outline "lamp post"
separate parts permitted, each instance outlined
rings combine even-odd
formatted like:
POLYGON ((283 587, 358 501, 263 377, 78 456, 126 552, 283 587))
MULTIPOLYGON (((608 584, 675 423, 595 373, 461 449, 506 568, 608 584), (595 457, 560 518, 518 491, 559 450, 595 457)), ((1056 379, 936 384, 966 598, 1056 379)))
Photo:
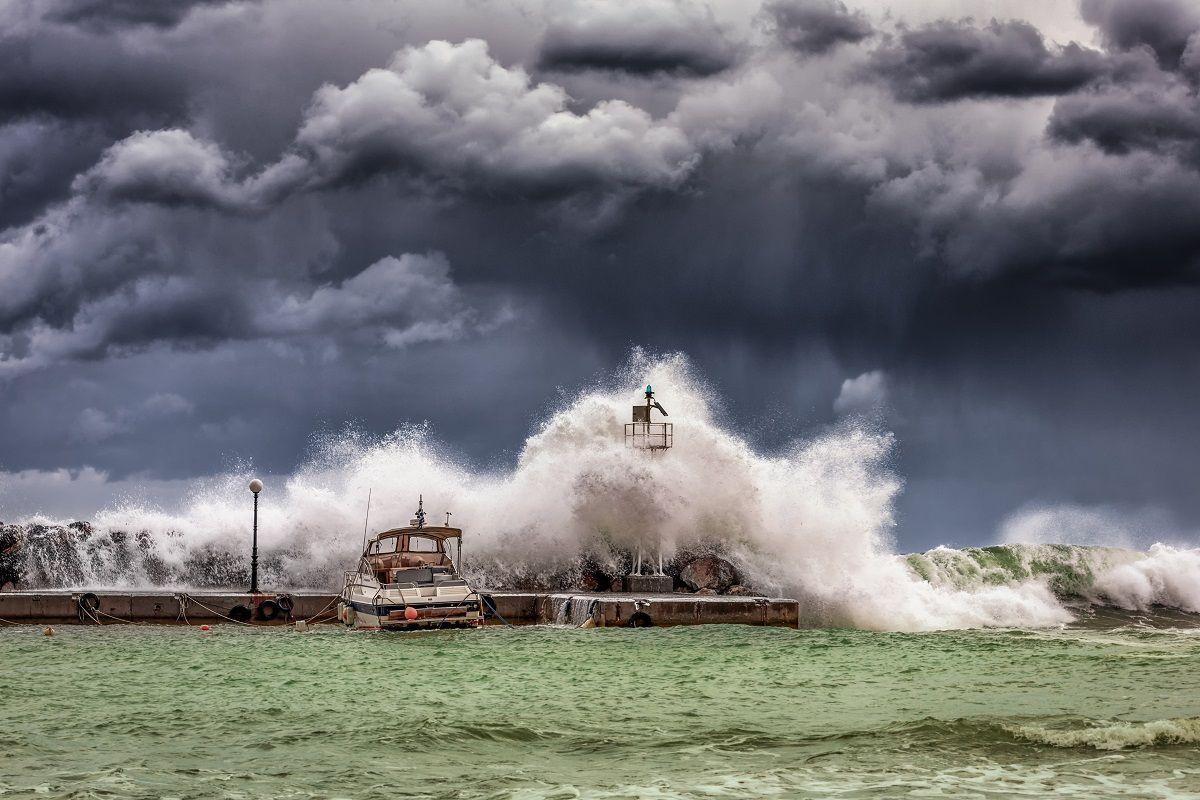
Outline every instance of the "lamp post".
POLYGON ((257 574, 258 564, 257 531, 257 521, 258 497, 263 488, 263 484, 259 479, 255 478, 250 481, 249 488, 253 495, 254 501, 252 547, 251 574, 251 580, 250 593, 253 595, 258 593, 258 578, 257 574))

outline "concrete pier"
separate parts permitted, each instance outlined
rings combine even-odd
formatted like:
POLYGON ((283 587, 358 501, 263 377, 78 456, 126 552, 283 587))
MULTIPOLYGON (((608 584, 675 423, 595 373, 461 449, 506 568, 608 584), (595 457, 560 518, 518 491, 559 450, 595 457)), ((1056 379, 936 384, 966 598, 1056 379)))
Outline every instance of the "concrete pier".
MULTIPOLYGON (((250 594, 213 591, 80 589, 0 592, 0 619, 15 623, 42 624, 110 624, 125 622, 180 624, 191 622, 214 623, 225 622, 236 606, 254 607, 250 594), (99 603, 91 612, 80 610, 80 599, 89 594, 94 596, 99 603)), ((293 592, 288 593, 292 600, 291 620, 318 617, 317 622, 327 617, 336 619, 336 609, 330 604, 336 596, 331 593, 293 592)), ((271 620, 252 619, 253 624, 285 624, 290 621, 286 612, 271 620)), ((261 598, 274 599, 278 594, 266 593, 261 598)))
MULTIPOLYGON (((701 596, 684 594, 483 592, 489 624, 531 625, 536 624, 590 624, 600 627, 636 627, 717 624, 799 627, 800 609, 797 600, 746 596, 701 596)), ((125 622, 169 624, 225 623, 236 606, 254 607, 247 593, 204 591, 81 589, 73 590, 16 591, 0 593, 0 620, 21 624, 118 624, 125 622), (84 594, 93 594, 98 602, 94 616, 79 610, 84 594)), ((335 594, 297 591, 288 593, 295 604, 290 614, 281 614, 271 622, 252 618, 251 624, 287 624, 293 620, 311 619, 315 622, 336 621, 335 594)))

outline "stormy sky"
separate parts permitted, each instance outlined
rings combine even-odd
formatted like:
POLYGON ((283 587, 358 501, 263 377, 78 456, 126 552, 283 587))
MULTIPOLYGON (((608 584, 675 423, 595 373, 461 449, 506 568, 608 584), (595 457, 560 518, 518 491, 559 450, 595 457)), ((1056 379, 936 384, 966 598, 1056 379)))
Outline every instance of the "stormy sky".
POLYGON ((900 548, 992 542, 1022 509, 1057 508, 1186 537, 1200 528, 1200 99, 1200 3, 1190 0, 963 0, 700 2, 665 0, 222 2, 218 0, 12 0, 0 3, 0 518, 38 511, 83 517, 125 490, 170 499, 192 480, 249 459, 264 474, 285 474, 304 458, 316 434, 355 425, 376 433, 425 419, 461 460, 485 467, 506 465, 561 389, 571 393, 617 370, 634 347, 686 353, 723 401, 723 418, 765 451, 863 414, 897 435, 894 469, 907 483, 898 511, 900 548))

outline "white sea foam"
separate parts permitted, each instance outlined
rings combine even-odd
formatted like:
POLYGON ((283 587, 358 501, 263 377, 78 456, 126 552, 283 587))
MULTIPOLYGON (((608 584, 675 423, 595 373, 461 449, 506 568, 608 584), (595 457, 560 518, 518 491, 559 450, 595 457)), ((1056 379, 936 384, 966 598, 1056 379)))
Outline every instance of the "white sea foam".
POLYGON ((1115 567, 1098 576, 1094 583, 1094 591, 1099 599, 1129 610, 1147 610, 1153 605, 1162 605, 1200 614, 1200 549, 1184 549, 1156 543, 1144 557, 1130 563, 1115 567))
POLYGON ((1103 750, 1111 750, 1159 745, 1183 745, 1200 743, 1200 717, 1152 720, 1147 722, 1113 722, 1084 728, 1060 729, 1034 725, 1016 726, 1007 729, 1014 735, 1026 740, 1057 747, 1085 747, 1103 750))
MULTIPOLYGON (((495 472, 472 470, 452 461, 425 428, 406 428, 379 440, 352 434, 327 438, 309 463, 262 493, 259 537, 268 582, 290 586, 335 586, 360 550, 368 489, 372 491, 371 529, 406 524, 421 493, 431 522, 450 509, 453 524, 464 527, 468 573, 487 586, 539 581, 575 568, 583 556, 617 570, 621 556, 642 537, 661 536, 667 549, 715 546, 732 558, 759 591, 800 597, 810 620, 875 629, 919 630, 982 626, 1049 626, 1071 618, 1038 575, 1013 576, 1008 581, 926 581, 892 551, 893 504, 903 482, 888 468, 893 438, 853 420, 767 456, 719 425, 712 396, 681 356, 652 359, 636 353, 620 377, 565 404, 525 443, 513 469, 495 472), (652 456, 625 448, 622 428, 645 383, 654 383, 675 427, 675 448, 652 456)), ((94 520, 98 534, 75 555, 79 584, 214 583, 244 567, 249 515, 247 468, 199 485, 179 513, 167 513, 128 503, 104 510, 94 520), (129 533, 125 550, 96 546, 95 540, 114 530, 129 533)), ((53 575, 55 564, 45 563, 40 574, 53 575)), ((53 559, 55 551, 44 549, 37 557, 53 559)))

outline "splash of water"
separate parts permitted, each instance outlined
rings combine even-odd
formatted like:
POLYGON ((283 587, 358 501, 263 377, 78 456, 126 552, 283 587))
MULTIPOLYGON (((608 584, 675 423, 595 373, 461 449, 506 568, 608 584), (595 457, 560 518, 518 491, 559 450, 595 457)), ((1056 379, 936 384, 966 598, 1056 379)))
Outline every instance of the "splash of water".
MULTIPOLYGON (((887 466, 893 444, 891 434, 851 422, 767 456, 718 424, 715 398, 681 355, 653 358, 636 352, 618 379, 584 392, 553 415, 525 442, 514 469, 497 472, 471 470, 449 459, 425 427, 406 427, 378 440, 352 433, 325 439, 309 462, 261 498, 260 529, 264 584, 335 588, 361 549, 365 499, 372 490, 371 528, 378 530, 407 523, 418 492, 434 520, 446 509, 465 530, 467 573, 482 585, 568 587, 585 562, 616 574, 626 568, 627 552, 640 540, 660 536, 668 552, 718 551, 735 562, 758 591, 799 597, 806 617, 820 623, 903 630, 982 626, 1043 626, 1067 622, 1071 614, 1057 601, 1044 569, 1010 570, 1002 580, 976 568, 974 579, 961 575, 961 551, 927 554, 922 561, 897 557, 892 551, 893 503, 903 483, 887 466), (646 382, 661 388, 676 427, 675 448, 652 456, 625 448, 622 427, 646 382)), ((244 585, 248 566, 246 472, 236 470, 199 487, 179 513, 168 513, 129 502, 100 512, 89 536, 64 535, 61 528, 44 528, 26 557, 29 580, 36 585, 244 585)), ((1158 595, 1127 589, 1140 602, 1158 595)))

